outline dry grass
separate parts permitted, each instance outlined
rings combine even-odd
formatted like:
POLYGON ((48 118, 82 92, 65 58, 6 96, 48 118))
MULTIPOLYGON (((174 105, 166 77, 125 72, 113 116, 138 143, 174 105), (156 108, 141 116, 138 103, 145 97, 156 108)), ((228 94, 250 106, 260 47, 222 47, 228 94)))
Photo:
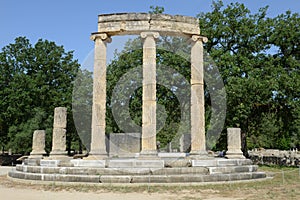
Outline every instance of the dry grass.
POLYGON ((262 181, 257 181, 233 183, 219 184, 195 185, 182 185, 178 184, 174 185, 138 185, 132 186, 124 185, 120 186, 110 185, 90 184, 62 185, 57 183, 37 184, 15 182, 3 176, 0 177, 0 185, 7 187, 20 188, 24 188, 51 191, 73 191, 88 192, 101 193, 105 192, 110 193, 155 193, 162 194, 160 193, 176 195, 180 199, 204 199, 215 199, 219 198, 238 199, 245 199, 249 200, 260 199, 300 199, 300 173, 299 168, 289 168, 268 167, 262 166, 258 170, 266 172, 274 178, 262 181))

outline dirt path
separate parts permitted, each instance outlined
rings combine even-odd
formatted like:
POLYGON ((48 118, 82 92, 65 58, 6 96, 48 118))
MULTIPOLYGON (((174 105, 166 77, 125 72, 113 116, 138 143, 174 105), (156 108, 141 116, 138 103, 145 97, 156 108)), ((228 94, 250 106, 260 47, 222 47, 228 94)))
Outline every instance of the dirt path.
POLYGON ((133 193, 125 194, 103 193, 99 194, 95 193, 70 192, 64 191, 40 191, 32 189, 7 188, 0 186, 0 193, 1 199, 6 200, 12 199, 15 200, 57 200, 55 199, 64 200, 120 200, 118 199, 126 200, 133 200, 137 199, 142 200, 153 200, 164 199, 168 199, 171 197, 167 196, 158 194, 143 194, 133 193))
POLYGON ((211 197, 206 197, 199 195, 193 196, 181 194, 182 195, 165 194, 161 194, 153 193, 155 194, 139 193, 122 193, 118 194, 114 193, 97 193, 91 192, 85 193, 81 192, 53 191, 40 191, 32 189, 6 188, 0 185, 0 193, 1 199, 6 200, 11 200, 9 199, 18 200, 57 200, 55 199, 64 200, 121 200, 159 200, 182 199, 193 199, 216 200, 239 200, 236 198, 231 198, 215 197, 209 196, 211 197))

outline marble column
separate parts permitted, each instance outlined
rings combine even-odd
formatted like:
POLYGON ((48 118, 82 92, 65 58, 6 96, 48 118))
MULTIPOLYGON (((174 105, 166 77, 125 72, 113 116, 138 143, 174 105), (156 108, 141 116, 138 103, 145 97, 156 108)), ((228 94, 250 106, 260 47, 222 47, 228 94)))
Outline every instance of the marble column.
POLYGON ((33 134, 32 150, 30 154, 29 158, 40 159, 42 159, 44 154, 46 154, 45 149, 45 130, 35 130, 33 134))
POLYGON ((142 103, 143 101, 142 110, 142 148, 140 155, 143 156, 157 156, 156 137, 156 44, 155 39, 159 38, 159 32, 142 32, 141 37, 143 40, 143 92, 142 103))
POLYGON ((66 146, 66 137, 67 117, 67 108, 63 107, 56 107, 54 111, 54 121, 53 126, 52 145, 52 150, 50 154, 50 157, 57 156, 63 156, 67 155, 66 146))
POLYGON ((106 145, 105 140, 106 138, 105 133, 105 129, 106 121, 105 123, 106 107, 106 71, 107 43, 111 43, 111 38, 105 33, 101 33, 99 34, 93 34, 90 39, 95 42, 94 57, 93 92, 92 119, 91 140, 91 147, 88 159, 101 159, 107 157, 106 145))
POLYGON ((205 118, 204 95, 204 72, 203 49, 203 42, 207 42, 207 38, 203 37, 199 35, 193 35, 191 39, 192 43, 191 52, 191 148, 190 155, 199 156, 206 156, 207 154, 206 148, 205 129, 205 118))
POLYGON ((241 150, 241 129, 239 128, 227 128, 227 149, 228 149, 226 153, 226 157, 228 158, 237 159, 244 159, 243 153, 241 150))

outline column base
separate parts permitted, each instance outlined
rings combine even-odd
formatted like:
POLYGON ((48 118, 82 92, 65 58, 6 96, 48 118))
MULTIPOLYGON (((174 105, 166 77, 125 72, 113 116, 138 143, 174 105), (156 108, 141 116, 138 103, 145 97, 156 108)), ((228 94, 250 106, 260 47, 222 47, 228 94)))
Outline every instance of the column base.
POLYGON ((151 159, 152 160, 158 160, 161 158, 158 156, 158 152, 155 150, 142 150, 139 155, 138 159, 147 160, 151 159))
POLYGON ((194 160, 205 159, 209 159, 212 157, 209 157, 208 152, 203 150, 198 150, 200 151, 196 150, 194 150, 189 153, 189 158, 194 160))
POLYGON ((49 157, 43 159, 48 160, 57 160, 64 161, 68 162, 70 159, 70 157, 68 157, 67 151, 63 151, 55 150, 51 152, 50 153, 49 157))
POLYGON ((43 158, 46 153, 47 152, 31 152, 29 157, 27 158, 32 159, 43 159, 43 158))
POLYGON ((239 153, 235 152, 226 152, 226 153, 225 157, 229 159, 246 159, 242 152, 237 152, 239 153))
POLYGON ((108 154, 104 149, 103 151, 99 150, 100 151, 93 151, 89 152, 88 157, 82 158, 85 160, 104 160, 108 158, 108 154))

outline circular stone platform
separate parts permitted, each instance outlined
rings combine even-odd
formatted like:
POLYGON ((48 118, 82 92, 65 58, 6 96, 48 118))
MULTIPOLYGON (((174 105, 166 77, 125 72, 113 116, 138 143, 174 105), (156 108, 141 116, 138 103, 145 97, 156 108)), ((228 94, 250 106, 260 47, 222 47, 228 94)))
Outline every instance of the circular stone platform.
POLYGON ((142 160, 131 158, 133 159, 108 159, 104 162, 97 162, 79 159, 61 162, 57 160, 43 160, 39 163, 32 160, 27 160, 21 165, 17 165, 15 171, 10 171, 8 175, 13 178, 22 179, 44 181, 79 182, 102 183, 176 183, 209 182, 246 180, 266 178, 265 172, 257 172, 258 166, 252 164, 252 161, 247 159, 234 159, 216 158, 201 160, 195 160, 167 158, 160 160, 142 160), (163 163, 163 167, 158 166, 163 163), (153 167, 144 167, 147 165, 153 167))

